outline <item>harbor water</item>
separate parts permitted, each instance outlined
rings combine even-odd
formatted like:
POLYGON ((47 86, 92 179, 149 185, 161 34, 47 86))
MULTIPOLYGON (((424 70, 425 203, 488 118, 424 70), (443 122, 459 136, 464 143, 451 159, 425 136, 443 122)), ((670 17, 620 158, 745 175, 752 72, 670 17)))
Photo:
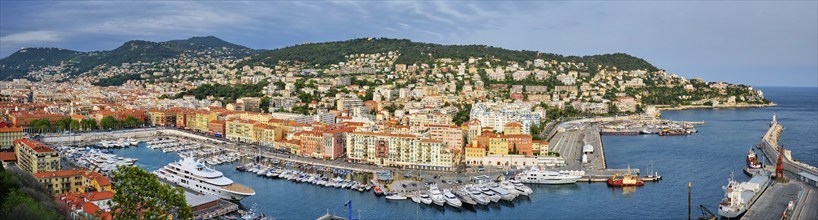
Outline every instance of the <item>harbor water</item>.
MULTIPOLYGON (((816 167, 818 160, 818 88, 762 88, 767 98, 779 104, 775 107, 739 109, 701 109, 678 111, 664 111, 662 117, 666 119, 690 121, 704 121, 708 123, 697 127, 698 133, 688 136, 603 136, 603 142, 608 168, 639 168, 643 173, 655 170, 665 178, 661 181, 634 188, 609 188, 603 183, 578 183, 574 185, 546 186, 530 185, 534 192, 529 198, 518 198, 512 203, 491 204, 487 207, 472 209, 443 208, 413 203, 409 200, 397 201, 388 201, 381 197, 375 197, 371 191, 363 193, 344 189, 329 188, 277 179, 262 178, 254 174, 235 171, 236 163, 214 166, 228 177, 255 190, 257 194, 240 201, 245 208, 255 205, 265 214, 281 219, 314 219, 326 213, 346 216, 345 202, 351 199, 353 206, 353 217, 364 219, 606 219, 678 219, 687 217, 687 183, 692 181, 692 217, 700 216, 698 205, 702 204, 714 212, 723 196, 722 186, 726 184, 732 172, 738 181, 749 180, 741 171, 745 164, 746 153, 756 144, 767 129, 773 112, 777 114, 779 122, 786 127, 780 143, 792 151, 793 157, 816 167)), ((137 164, 150 172, 180 158, 174 153, 164 153, 146 148, 141 143, 139 148, 119 149, 113 152, 126 157, 138 158, 137 164)))

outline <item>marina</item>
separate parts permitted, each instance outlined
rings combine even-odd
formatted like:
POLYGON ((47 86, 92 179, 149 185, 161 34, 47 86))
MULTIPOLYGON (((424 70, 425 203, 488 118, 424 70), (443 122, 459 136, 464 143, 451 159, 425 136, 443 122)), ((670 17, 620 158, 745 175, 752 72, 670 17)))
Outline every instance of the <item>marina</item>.
MULTIPOLYGON (((218 165, 214 167, 236 182, 245 183, 259 194, 241 200, 242 206, 249 207, 256 202, 267 213, 280 217, 312 216, 317 217, 325 213, 346 213, 344 203, 351 199, 359 210, 354 210, 353 214, 366 218, 391 218, 417 212, 422 218, 500 218, 511 215, 519 215, 518 209, 540 210, 540 207, 560 206, 575 207, 590 206, 611 207, 604 210, 616 210, 616 212, 601 211, 589 212, 586 217, 593 218, 666 218, 670 216, 683 216, 687 214, 673 204, 687 199, 678 188, 685 188, 688 181, 693 180, 692 203, 703 204, 712 210, 717 210, 717 205, 724 195, 722 186, 731 171, 739 171, 746 167, 747 148, 759 140, 753 135, 736 135, 751 133, 764 133, 768 128, 767 124, 757 122, 767 120, 774 109, 742 109, 746 115, 733 115, 732 111, 703 109, 697 110, 667 112, 666 116, 694 121, 707 120, 709 126, 701 126, 699 134, 677 138, 665 138, 654 135, 631 137, 605 136, 594 149, 594 153, 600 153, 604 142, 605 163, 598 164, 613 167, 636 167, 646 171, 655 163, 655 170, 662 171, 665 177, 663 181, 652 183, 650 187, 639 187, 611 188, 603 184, 583 184, 581 178, 577 184, 557 185, 529 185, 533 192, 530 196, 517 198, 511 203, 502 202, 474 208, 464 208, 456 209, 447 205, 442 206, 417 204, 409 196, 403 201, 376 197, 372 194, 326 187, 317 187, 311 184, 296 184, 291 181, 271 180, 253 173, 236 171, 236 166, 247 162, 218 165), (655 207, 649 214, 635 207, 655 207), (306 199, 320 196, 323 200, 306 199), (657 200, 656 195, 666 195, 657 200), (736 146, 732 147, 717 147, 713 146, 736 146)), ((179 159, 178 155, 142 147, 132 148, 112 149, 113 153, 125 157, 138 158, 137 165, 152 171, 179 159)), ((792 143, 793 154, 803 155, 797 148, 806 145, 790 138, 787 143, 792 143)), ((573 214, 547 212, 555 218, 572 218, 573 214)), ((532 218, 546 213, 541 211, 533 211, 525 218, 532 218)), ((593 173, 588 173, 584 178, 606 180, 606 177, 595 177, 593 173)), ((748 177, 737 175, 736 181, 747 181, 748 177)), ((581 149, 582 139, 574 139, 579 142, 574 149, 581 149)), ((424 203, 423 195, 429 192, 418 194, 418 200, 424 203)), ((424 174, 425 179, 433 179, 432 174, 424 174)), ((793 123, 793 119, 782 119, 782 122, 793 123)), ((579 164, 581 160, 578 152, 575 164, 579 164)), ((469 180, 472 176, 462 176, 460 180, 469 180)), ((390 187, 401 184, 396 180, 390 187)), ((811 157, 803 156, 806 162, 811 157)), ((458 192, 452 192, 457 198, 458 192)))

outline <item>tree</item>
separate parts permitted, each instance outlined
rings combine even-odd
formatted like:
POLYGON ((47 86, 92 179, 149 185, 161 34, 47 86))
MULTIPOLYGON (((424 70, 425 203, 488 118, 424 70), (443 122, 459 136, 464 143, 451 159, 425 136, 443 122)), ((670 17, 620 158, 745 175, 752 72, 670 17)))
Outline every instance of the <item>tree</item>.
POLYGON ((102 119, 101 120, 99 124, 102 129, 111 129, 116 125, 116 121, 117 121, 114 117, 110 116, 107 116, 102 119))
POLYGON ((185 199, 183 190, 164 183, 160 182, 157 176, 138 167, 132 166, 120 166, 112 172, 113 182, 117 190, 112 200, 114 204, 111 209, 120 211, 112 212, 114 219, 165 219, 170 217, 182 219, 189 219, 193 218, 193 214, 185 199))
POLYGON ((81 130, 81 125, 80 121, 76 120, 72 120, 69 126, 71 131, 77 131, 81 130))
POLYGON ((129 128, 138 126, 144 124, 143 120, 135 118, 131 116, 127 116, 125 120, 122 123, 124 127, 128 127, 129 128))
POLYGON ((261 112, 266 112, 268 109, 270 105, 271 98, 269 96, 265 96, 261 98, 260 103, 260 109, 263 111, 261 112))
POLYGON ((91 119, 83 119, 80 121, 81 127, 84 130, 94 130, 98 128, 96 121, 91 119))
POLYGON ((72 122, 71 118, 65 117, 67 118, 63 118, 57 121, 56 122, 54 127, 58 130, 61 131, 67 130, 70 128, 71 120, 72 122))

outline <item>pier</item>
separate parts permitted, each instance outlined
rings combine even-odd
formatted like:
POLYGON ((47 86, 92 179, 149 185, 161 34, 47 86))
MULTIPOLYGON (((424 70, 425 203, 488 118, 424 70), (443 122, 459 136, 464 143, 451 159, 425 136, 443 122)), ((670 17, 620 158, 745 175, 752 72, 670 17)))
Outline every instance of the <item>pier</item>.
MULTIPOLYGON (((585 171, 585 175, 577 182, 605 182, 611 177, 615 175, 621 175, 629 171, 625 168, 610 169, 607 165, 600 127, 596 124, 597 122, 614 120, 613 116, 608 118, 592 120, 580 120, 561 124, 559 128, 562 132, 557 132, 551 140, 549 144, 549 151, 559 153, 561 157, 565 158, 566 166, 559 169, 562 170, 580 170, 585 171)), ((653 182, 661 180, 661 176, 640 176, 639 178, 646 182, 653 182)), ((630 171, 635 174, 641 174, 639 169, 630 167, 630 171)), ((623 118, 614 118, 620 120, 623 118)))
MULTIPOLYGON (((785 150, 782 160, 785 179, 779 178, 770 186, 748 210, 741 219, 818 219, 818 187, 814 179, 805 181, 805 176, 818 176, 818 168, 793 160, 790 152, 785 150)), ((784 129, 783 125, 779 124, 773 115, 770 127, 756 146, 761 149, 768 161, 769 167, 776 167, 778 160, 780 147, 778 141, 784 129)))

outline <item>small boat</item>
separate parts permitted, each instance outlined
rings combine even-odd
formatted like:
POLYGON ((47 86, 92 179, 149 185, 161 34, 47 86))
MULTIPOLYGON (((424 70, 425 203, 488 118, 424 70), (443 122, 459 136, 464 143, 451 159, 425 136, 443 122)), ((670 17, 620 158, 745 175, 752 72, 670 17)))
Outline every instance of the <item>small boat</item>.
POLYGON ((432 203, 432 199, 430 198, 429 194, 424 193, 420 193, 419 195, 419 199, 421 203, 428 205, 432 203))
POLYGON ((411 200, 416 203, 421 203, 419 196, 415 195, 411 195, 413 196, 410 196, 411 200))
POLYGON ((391 193, 385 197, 386 199, 391 200, 403 200, 407 199, 407 197, 399 194, 397 193, 391 193))
POLYGON ((374 194, 377 196, 384 196, 384 193, 380 186, 375 186, 374 189, 374 194))

